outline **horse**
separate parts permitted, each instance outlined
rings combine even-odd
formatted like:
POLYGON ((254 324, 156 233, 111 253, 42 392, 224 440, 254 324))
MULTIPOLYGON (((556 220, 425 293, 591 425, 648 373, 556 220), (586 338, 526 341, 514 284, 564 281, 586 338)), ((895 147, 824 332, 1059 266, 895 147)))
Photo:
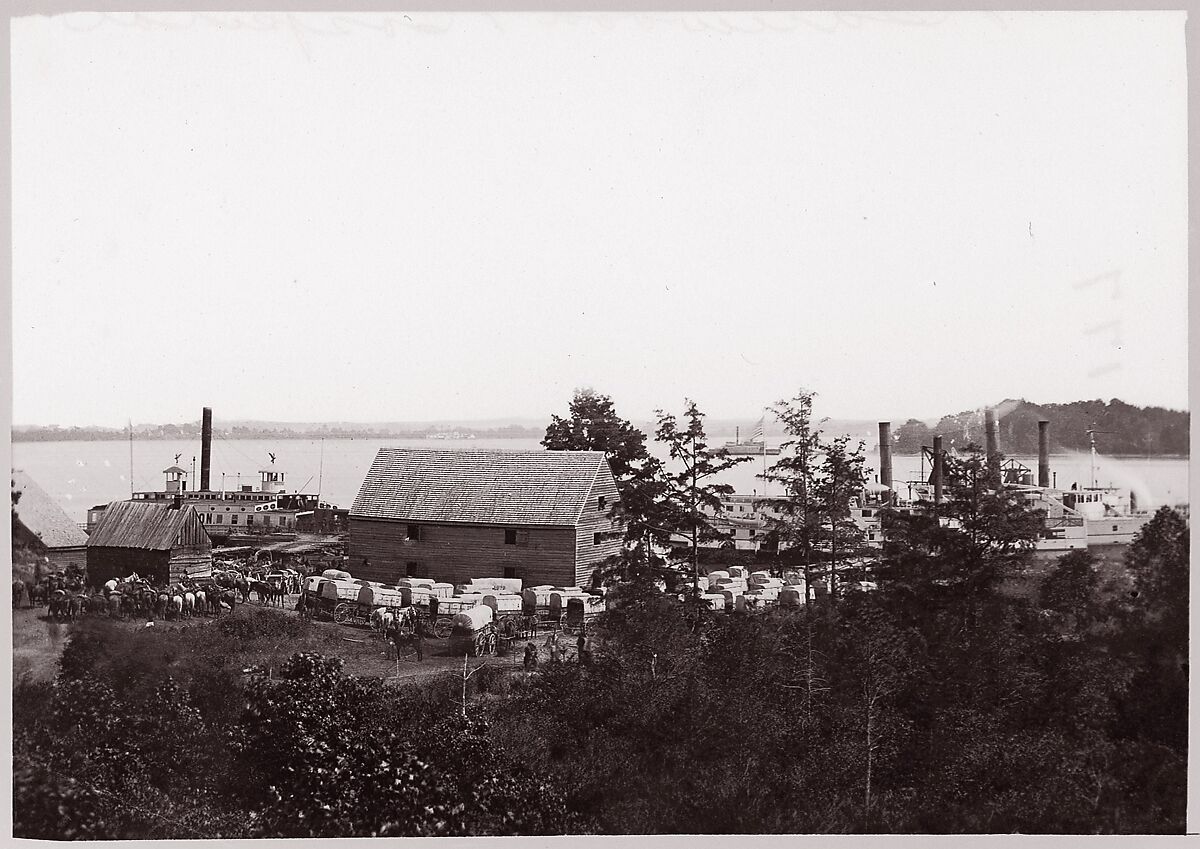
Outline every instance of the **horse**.
POLYGON ((395 617, 393 613, 384 607, 378 607, 371 613, 370 620, 372 629, 385 634, 393 625, 395 617))
POLYGON ((184 597, 180 594, 175 594, 170 597, 167 613, 168 618, 173 618, 177 619, 182 618, 184 607, 184 597))
POLYGON ((183 614, 188 617, 195 615, 195 595, 191 590, 186 590, 183 594, 183 614))
POLYGON ((116 618, 125 619, 123 606, 124 596, 119 592, 113 592, 109 594, 107 604, 108 614, 110 618, 116 618))
POLYGON ((13 579, 12 586, 13 591, 12 600, 13 610, 28 605, 21 602, 28 601, 28 597, 25 582, 19 579, 13 579))
POLYGON ((156 617, 160 619, 165 619, 167 614, 168 607, 170 600, 169 594, 165 592, 158 592, 155 598, 153 607, 156 617))
POLYGON ((198 615, 206 615, 208 612, 208 606, 206 594, 202 589, 198 588, 194 591, 194 613, 198 615))
POLYGON ((255 580, 250 585, 250 589, 258 594, 260 604, 272 603, 282 599, 282 595, 275 586, 267 582, 255 580))
POLYGON ((57 589, 50 592, 48 604, 48 612, 51 618, 58 619, 65 615, 68 611, 66 606, 67 602, 67 595, 65 590, 57 589))

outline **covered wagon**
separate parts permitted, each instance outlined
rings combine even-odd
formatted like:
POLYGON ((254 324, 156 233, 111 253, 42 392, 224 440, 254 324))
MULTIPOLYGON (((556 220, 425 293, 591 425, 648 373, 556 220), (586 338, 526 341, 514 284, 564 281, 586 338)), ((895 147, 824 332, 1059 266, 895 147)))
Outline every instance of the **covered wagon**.
POLYGON ((351 580, 333 579, 323 579, 319 584, 315 601, 315 607, 318 614, 330 617, 336 620, 338 609, 343 607, 356 608, 360 586, 351 580))
POLYGON ((449 644, 451 655, 461 655, 482 656, 495 654, 498 644, 492 609, 485 605, 479 605, 455 614, 449 621, 449 644))
POLYGON ((439 638, 445 638, 451 631, 453 617, 483 604, 483 594, 472 593, 463 595, 443 597, 431 596, 428 602, 429 618, 432 632, 439 638))
POLYGON ((526 614, 523 595, 513 593, 489 593, 483 597, 483 604, 492 609, 497 630, 502 641, 509 642, 519 639, 528 639, 535 635, 538 627, 538 619, 536 615, 526 614))
POLYGON ((523 589, 523 580, 519 578, 489 577, 477 577, 470 579, 469 586, 472 592, 513 594, 519 595, 523 589))
POLYGON ((605 599, 601 596, 591 595, 571 596, 566 599, 566 605, 562 628, 565 633, 572 635, 586 633, 587 629, 606 608, 605 599))
POLYGON ((359 586, 356 604, 352 607, 348 605, 338 605, 334 612, 334 621, 340 624, 370 624, 372 612, 379 608, 387 608, 398 612, 407 606, 399 589, 389 586, 368 584, 359 586))
POLYGON ((541 585, 524 590, 522 597, 523 612, 525 616, 535 618, 537 628, 557 629, 561 616, 561 611, 555 614, 551 614, 550 597, 555 590, 553 586, 541 585))
POLYGON ((779 590, 778 602, 781 607, 794 608, 803 606, 806 602, 807 596, 806 587, 802 584, 789 584, 784 586, 779 590))

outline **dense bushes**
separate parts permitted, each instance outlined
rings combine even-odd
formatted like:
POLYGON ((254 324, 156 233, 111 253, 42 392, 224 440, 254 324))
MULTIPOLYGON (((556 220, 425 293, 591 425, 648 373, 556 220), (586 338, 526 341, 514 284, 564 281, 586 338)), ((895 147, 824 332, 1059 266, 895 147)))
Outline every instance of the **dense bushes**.
POLYGON ((234 660, 247 645, 289 643, 313 627, 297 617, 265 611, 199 628, 129 630, 101 621, 78 624, 53 687, 18 680, 14 692, 14 815, 17 836, 68 838, 459 835, 463 834, 837 832, 1180 832, 1184 826, 1187 750, 1187 523, 1164 510, 1130 548, 1126 561, 1139 593, 1108 592, 1086 553, 1065 556, 1024 596, 962 582, 918 599, 901 573, 874 593, 856 593, 802 611, 714 615, 638 584, 624 588, 621 607, 603 617, 602 646, 590 664, 550 663, 532 680, 494 670, 478 672, 468 680, 469 718, 461 716, 462 678, 456 670, 403 688, 345 675, 338 659, 300 653, 268 679, 244 683, 234 660))
MULTIPOLYGON (((14 691, 15 829, 18 836, 64 839, 511 834, 537 834, 586 829, 551 786, 537 778, 491 739, 483 716, 461 718, 461 676, 449 672, 425 686, 387 687, 379 680, 343 676, 340 659, 298 653, 271 678, 245 683, 233 660, 256 645, 286 644, 303 636, 311 624, 288 615, 255 609, 253 616, 228 617, 201 627, 128 629, 102 619, 79 622, 61 660, 60 673, 53 687, 20 681, 14 691)), ((483 670, 471 678, 468 697, 506 692, 510 684, 499 671, 483 670)))
POLYGON ((1157 591, 1186 572, 1187 526, 1166 510, 1129 551, 1129 565, 1143 593, 1107 597, 1087 554, 1070 554, 1047 573, 1034 602, 991 591, 947 592, 915 607, 900 583, 800 612, 689 618, 683 605, 653 594, 627 596, 628 605, 606 617, 606 648, 591 667, 559 666, 503 704, 493 728, 565 788, 570 806, 595 820, 599 831, 690 833, 874 831, 893 832, 1180 832, 1184 825, 1186 746, 1186 593, 1157 591))

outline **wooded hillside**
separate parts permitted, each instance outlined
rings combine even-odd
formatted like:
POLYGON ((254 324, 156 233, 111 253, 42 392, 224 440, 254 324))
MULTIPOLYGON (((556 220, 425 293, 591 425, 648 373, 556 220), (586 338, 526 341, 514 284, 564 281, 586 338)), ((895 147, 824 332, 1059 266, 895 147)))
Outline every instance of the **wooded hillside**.
MULTIPOLYGON (((1009 455, 1035 455, 1038 447, 1037 421, 1042 418, 1049 420, 1051 452, 1089 450, 1088 429, 1106 432, 1096 434, 1097 450, 1110 455, 1189 455, 1189 412, 1155 407, 1138 407, 1116 399, 1106 402, 1100 399, 1059 404, 1035 404, 1022 399, 1005 401, 997 406, 1000 450, 1009 455)), ((942 435, 947 445, 984 444, 982 409, 945 416, 932 428, 922 421, 911 419, 896 430, 896 452, 917 454, 923 445, 931 445, 933 436, 942 435)))

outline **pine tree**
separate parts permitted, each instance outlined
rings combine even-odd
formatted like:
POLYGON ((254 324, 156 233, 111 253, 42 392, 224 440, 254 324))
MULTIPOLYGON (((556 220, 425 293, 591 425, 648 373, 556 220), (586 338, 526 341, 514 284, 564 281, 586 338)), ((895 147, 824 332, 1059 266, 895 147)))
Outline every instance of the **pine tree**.
POLYGON ((662 474, 661 462, 646 451, 646 434, 618 415, 610 397, 585 388, 576 390, 566 419, 553 415, 541 444, 549 450, 587 450, 604 452, 608 461, 620 494, 620 512, 626 523, 626 541, 649 543, 653 538, 665 542, 668 535, 660 529, 662 518, 659 505, 666 487, 662 474))
POLYGON ((723 539, 723 535, 703 511, 706 506, 716 514, 722 511, 721 497, 733 494, 733 486, 709 482, 724 472, 740 463, 750 461, 752 457, 730 457, 724 449, 709 451, 703 423, 704 415, 692 400, 685 399, 686 409, 684 414, 687 424, 682 430, 674 415, 657 410, 658 422, 655 439, 667 445, 671 458, 683 464, 680 472, 665 474, 664 509, 662 515, 663 526, 690 538, 690 564, 695 592, 699 591, 699 542, 723 539))

